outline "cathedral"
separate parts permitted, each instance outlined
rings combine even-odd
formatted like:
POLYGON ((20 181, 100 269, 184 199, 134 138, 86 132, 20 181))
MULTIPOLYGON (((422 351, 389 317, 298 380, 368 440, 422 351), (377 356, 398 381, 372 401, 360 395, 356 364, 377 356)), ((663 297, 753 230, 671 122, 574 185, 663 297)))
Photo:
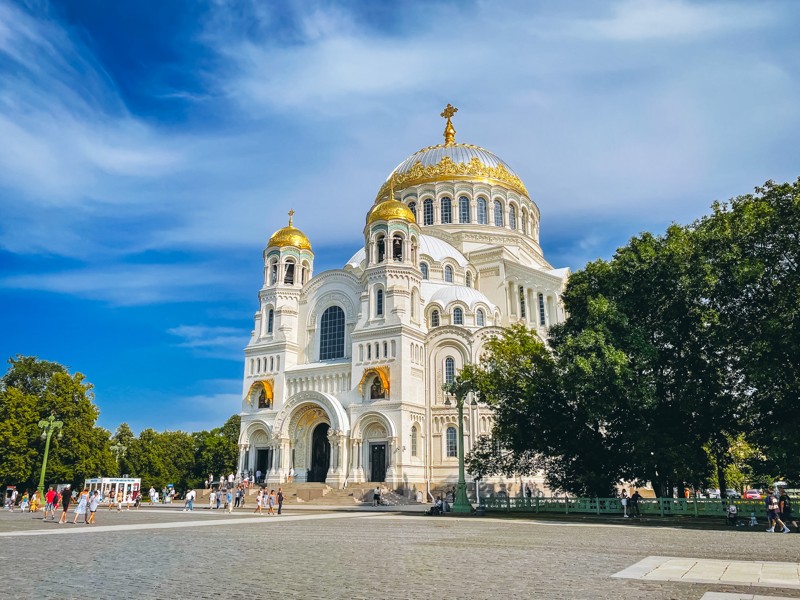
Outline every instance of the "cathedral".
MULTIPOLYGON (((252 336, 246 348, 241 419, 239 473, 259 474, 267 484, 322 482, 336 488, 372 482, 403 492, 450 489, 457 480, 459 439, 456 403, 441 389, 465 364, 480 361, 487 340, 510 324, 523 322, 545 337, 546 328, 565 319, 561 296, 569 269, 554 269, 545 259, 539 243, 540 211, 521 180, 506 162, 482 147, 456 142, 452 118, 457 109, 448 105, 441 116, 446 119, 443 143, 421 149, 401 162, 383 183, 372 206, 367 206, 362 246, 342 268, 315 274, 312 243, 293 223, 293 210, 289 214, 289 224, 272 234, 263 253, 263 278, 252 336)), ((466 453, 480 436, 491 432, 492 416, 489 407, 468 398, 464 411, 463 443, 466 453)))

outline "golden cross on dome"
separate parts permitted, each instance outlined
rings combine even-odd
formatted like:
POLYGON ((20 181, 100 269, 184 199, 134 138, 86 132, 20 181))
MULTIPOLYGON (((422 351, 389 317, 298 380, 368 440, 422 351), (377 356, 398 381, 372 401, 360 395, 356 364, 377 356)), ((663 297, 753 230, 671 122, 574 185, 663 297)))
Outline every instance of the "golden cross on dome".
POLYGON ((293 224, 293 216, 295 213, 296 212, 292 209, 291 208, 289 212, 288 210, 289 222, 289 226, 292 226, 293 224))
POLYGON ((447 119, 446 127, 444 133, 445 141, 445 145, 453 145, 455 142, 455 135, 456 131, 452 124, 451 119, 459 109, 454 107, 449 103, 448 104, 440 115, 442 117, 447 119))

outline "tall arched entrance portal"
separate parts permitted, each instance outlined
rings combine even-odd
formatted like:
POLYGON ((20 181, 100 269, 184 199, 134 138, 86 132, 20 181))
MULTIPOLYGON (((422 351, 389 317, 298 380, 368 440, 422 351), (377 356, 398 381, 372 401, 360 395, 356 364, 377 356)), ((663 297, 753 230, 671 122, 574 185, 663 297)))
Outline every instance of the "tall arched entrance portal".
POLYGON ((330 428, 327 423, 319 423, 312 432, 311 463, 308 476, 308 482, 325 482, 326 480, 330 463, 330 453, 331 449, 328 434, 330 428))

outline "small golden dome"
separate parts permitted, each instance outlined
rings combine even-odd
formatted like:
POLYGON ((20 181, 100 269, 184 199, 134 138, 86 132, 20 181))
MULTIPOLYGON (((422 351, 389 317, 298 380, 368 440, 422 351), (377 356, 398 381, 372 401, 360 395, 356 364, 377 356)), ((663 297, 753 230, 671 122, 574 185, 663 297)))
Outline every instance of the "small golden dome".
POLYGON ((375 222, 381 220, 404 220, 411 223, 417 223, 414 214, 403 202, 392 199, 387 199, 374 206, 367 216, 367 224, 370 225, 375 222))
POLYGON ((310 242, 303 232, 293 226, 292 219, 294 211, 290 209, 289 214, 289 225, 276 231, 270 238, 268 243, 268 247, 294 247, 303 250, 312 250, 310 242))

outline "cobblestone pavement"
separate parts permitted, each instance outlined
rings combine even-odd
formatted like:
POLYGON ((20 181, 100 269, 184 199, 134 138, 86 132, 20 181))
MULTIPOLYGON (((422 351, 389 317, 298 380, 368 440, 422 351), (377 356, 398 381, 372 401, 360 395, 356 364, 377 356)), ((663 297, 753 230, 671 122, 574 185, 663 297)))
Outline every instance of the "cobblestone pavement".
POLYGON ((611 576, 650 555, 740 560, 797 562, 800 558, 800 534, 769 534, 759 531, 712 531, 640 527, 621 524, 593 524, 494 518, 441 518, 381 513, 375 514, 290 511, 283 517, 255 517, 249 512, 230 515, 213 511, 148 510, 126 513, 101 511, 96 530, 86 533, 92 526, 43 523, 29 515, 0 513, 0 580, 6 597, 23 598, 192 598, 345 598, 349 599, 470 598, 628 599, 639 598, 698 600, 708 591, 800 598, 800 590, 611 578, 611 576))

